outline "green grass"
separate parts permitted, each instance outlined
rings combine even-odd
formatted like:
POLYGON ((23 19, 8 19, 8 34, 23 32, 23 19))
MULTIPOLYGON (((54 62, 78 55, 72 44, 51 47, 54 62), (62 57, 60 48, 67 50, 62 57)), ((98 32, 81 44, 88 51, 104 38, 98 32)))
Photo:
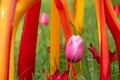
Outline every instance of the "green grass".
MULTIPOLYGON (((99 65, 92 57, 91 53, 88 50, 90 42, 91 43, 95 46, 98 51, 99 51, 98 38, 97 24, 96 17, 95 9, 94 4, 94 0, 85 0, 85 15, 84 28, 84 32, 82 36, 84 40, 84 47, 85 45, 84 52, 84 56, 82 61, 83 65, 83 74, 84 80, 99 80, 99 73, 100 75, 99 69, 99 65)), ((49 70, 49 58, 50 54, 48 53, 47 48, 50 44, 50 25, 44 27, 39 24, 38 37, 37 47, 36 54, 36 66, 35 71, 34 80, 46 80, 46 78, 44 74, 42 74, 42 69, 45 68, 48 72, 49 70)), ((19 28, 17 34, 15 45, 15 80, 17 80, 17 75, 18 55, 20 42, 22 30, 22 28, 24 21, 24 17, 23 17, 20 23, 19 28)), ((51 0, 42 0, 41 13, 46 12, 49 16, 49 21, 50 19, 50 12, 51 0)), ((118 80, 118 64, 117 60, 111 64, 111 68, 112 74, 111 73, 112 80, 118 80)), ((63 65, 67 63, 66 62, 64 52, 65 51, 61 50, 60 69, 60 71, 63 73, 66 69, 67 71, 66 65, 63 65)), ((116 51, 115 45, 113 39, 113 38, 108 28, 108 35, 109 47, 111 51, 116 51)), ((72 6, 73 4, 73 0, 69 0, 70 5, 72 12, 73 10, 72 6)), ((61 42, 63 42, 64 44, 63 34, 61 30, 61 42)), ((114 2, 112 3, 116 4, 120 3, 120 1, 118 0, 113 0, 114 2)))

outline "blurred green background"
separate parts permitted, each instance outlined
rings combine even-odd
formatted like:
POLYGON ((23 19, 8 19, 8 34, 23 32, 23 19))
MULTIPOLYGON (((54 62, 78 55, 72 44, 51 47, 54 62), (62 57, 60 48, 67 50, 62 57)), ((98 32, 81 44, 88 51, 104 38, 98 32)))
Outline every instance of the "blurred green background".
MULTIPOLYGON (((85 45, 84 51, 84 55, 82 60, 83 74, 83 80, 99 80, 99 65, 92 57, 91 53, 88 50, 90 42, 91 43, 96 47, 97 51, 99 51, 98 38, 97 24, 96 17, 95 9, 94 4, 94 0, 85 0, 85 11, 84 28, 84 32, 82 36, 84 40, 84 47, 85 45)), ((38 37, 37 45, 36 56, 36 66, 35 71, 34 80, 46 80, 46 77, 42 72, 43 67, 45 69, 49 72, 49 57, 50 55, 48 51, 47 52, 47 48, 50 44, 50 25, 44 27, 39 24, 38 37)), ((19 28, 17 32, 17 35, 15 43, 15 80, 19 79, 18 78, 17 73, 18 57, 20 42, 22 31, 23 26, 24 22, 24 17, 23 17, 19 25, 19 28)), ((51 0, 42 0, 41 11, 40 13, 46 12, 49 16, 49 21, 50 19, 50 14, 51 0)), ((117 60, 111 64, 111 69, 112 75, 111 73, 112 80, 118 80, 119 75, 118 72, 118 64, 117 60)), ((66 64, 65 66, 66 62, 64 53, 64 49, 63 48, 61 49, 60 70, 62 74, 66 69, 67 71, 66 64)), ((109 49, 112 51, 116 51, 116 50, 113 38, 108 28, 107 27, 108 33, 109 49)), ((72 13, 73 11, 73 1, 75 0, 68 0, 71 8, 72 13)), ((62 29, 61 30, 61 43, 64 43, 64 41, 62 29)), ((113 0, 113 4, 120 4, 120 0, 113 0)))

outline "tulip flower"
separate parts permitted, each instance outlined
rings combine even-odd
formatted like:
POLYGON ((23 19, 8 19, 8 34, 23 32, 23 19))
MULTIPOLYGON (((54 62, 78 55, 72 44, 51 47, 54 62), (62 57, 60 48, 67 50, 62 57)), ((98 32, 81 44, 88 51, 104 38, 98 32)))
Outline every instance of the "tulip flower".
POLYGON ((46 76, 47 80, 68 80, 69 72, 68 70, 64 72, 63 73, 62 75, 59 70, 56 70, 53 75, 51 75, 48 73, 49 72, 45 70, 47 69, 42 69, 42 73, 46 76))
MULTIPOLYGON (((65 71, 62 75, 59 70, 55 70, 57 71, 52 75, 51 79, 54 80, 68 80, 69 72, 70 71, 65 71)), ((47 78, 47 80, 50 80, 50 75, 48 73, 47 78)))
POLYGON ((79 36, 72 35, 67 44, 66 49, 66 57, 68 61, 73 62, 79 62, 82 58, 83 54, 83 50, 84 46, 83 39, 79 36))
MULTIPOLYGON (((69 39, 72 35, 73 33, 72 28, 70 26, 67 14, 66 13, 64 6, 64 2, 61 0, 54 0, 55 2, 55 4, 57 8, 60 18, 60 19, 62 26, 64 34, 66 45, 69 39)), ((68 66, 69 70, 70 68, 70 62, 67 62, 68 66)), ((73 68, 74 72, 75 74, 75 70, 73 68)))
POLYGON ((70 71, 65 71, 62 75, 59 70, 56 70, 56 71, 52 77, 52 80, 68 80, 69 72, 70 71))
POLYGON ((43 13, 40 17, 40 21, 41 25, 46 26, 47 26, 49 21, 48 20, 48 15, 45 13, 43 13))
MULTIPOLYGON (((83 32, 84 28, 84 10, 85 0, 75 0, 74 3, 74 19, 73 20, 77 33, 81 36, 83 32), (81 5, 80 7, 78 6, 81 5)), ((80 62, 80 76, 82 76, 82 62, 80 62)))
POLYGON ((115 12, 116 12, 117 15, 120 15, 120 5, 116 5, 113 7, 115 12))
POLYGON ((61 80, 61 75, 59 70, 56 70, 56 71, 52 77, 52 80, 61 80))
MULTIPOLYGON (((66 13, 66 9, 64 3, 64 1, 60 0, 54 0, 55 4, 59 14, 61 23, 62 25, 62 27, 64 34, 66 45, 68 41, 71 36, 72 36, 73 32, 71 26, 70 28, 69 20, 67 20, 71 18, 69 17, 68 19, 68 15, 66 13)), ((68 61, 67 60, 68 68, 69 70, 70 68, 70 64, 72 64, 68 61)), ((76 75, 75 69, 73 67, 73 74, 76 75)), ((70 15, 70 14, 69 13, 69 15, 70 15)))
MULTIPOLYGON (((79 32, 80 36, 83 31, 83 24, 84 20, 83 22, 84 18, 84 0, 79 1, 81 0, 75 0, 75 8, 74 6, 75 11, 74 16, 74 20, 73 18, 69 8, 69 6, 67 2, 67 0, 62 1, 64 0, 54 0, 58 11, 59 13, 62 26, 64 34, 66 45, 69 39, 73 34, 73 32, 70 26, 70 23, 68 22, 72 22, 73 23, 74 21, 74 25, 77 27, 75 27, 77 31, 78 34, 79 32), (78 6, 81 5, 81 7, 78 6)), ((80 61, 80 70, 81 68, 80 74, 82 77, 82 65, 80 61)), ((70 63, 71 62, 67 61, 68 67, 69 70, 70 68, 70 63)), ((75 75, 76 74, 74 68, 73 69, 73 74, 75 75)))

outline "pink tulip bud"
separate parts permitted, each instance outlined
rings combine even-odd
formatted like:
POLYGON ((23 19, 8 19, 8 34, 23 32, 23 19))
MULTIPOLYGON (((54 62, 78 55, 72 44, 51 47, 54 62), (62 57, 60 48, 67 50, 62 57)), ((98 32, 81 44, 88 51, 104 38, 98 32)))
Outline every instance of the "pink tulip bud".
POLYGON ((69 40, 66 47, 66 57, 68 61, 73 62, 78 62, 82 59, 84 46, 83 39, 79 36, 72 35, 72 36, 69 40))
POLYGON ((117 15, 120 15, 120 5, 116 5, 113 7, 115 12, 116 12, 117 15))
POLYGON ((46 26, 48 25, 48 15, 45 13, 43 13, 40 17, 40 21, 41 25, 46 26))

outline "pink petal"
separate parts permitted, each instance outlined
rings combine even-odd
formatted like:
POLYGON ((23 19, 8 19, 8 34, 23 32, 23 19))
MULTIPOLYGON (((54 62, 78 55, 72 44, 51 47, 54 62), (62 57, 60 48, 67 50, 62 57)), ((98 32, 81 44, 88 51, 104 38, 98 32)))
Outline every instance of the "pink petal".
POLYGON ((113 7, 115 12, 116 12, 117 15, 120 15, 120 5, 116 5, 113 7))

